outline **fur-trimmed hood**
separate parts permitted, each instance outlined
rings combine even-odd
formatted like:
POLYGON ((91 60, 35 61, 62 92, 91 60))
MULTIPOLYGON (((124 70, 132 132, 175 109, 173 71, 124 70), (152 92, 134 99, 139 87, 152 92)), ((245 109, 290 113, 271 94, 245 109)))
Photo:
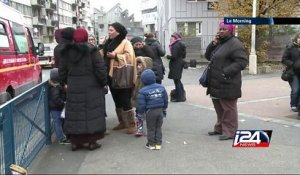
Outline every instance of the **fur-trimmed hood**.
POLYGON ((67 58, 70 62, 75 63, 79 62, 82 57, 86 55, 90 52, 91 53, 97 51, 97 47, 91 46, 87 44, 89 43, 69 43, 71 44, 67 44, 62 50, 62 56, 63 58, 67 58))
POLYGON ((138 56, 137 58, 136 56, 136 61, 137 63, 140 62, 142 63, 143 69, 144 70, 148 68, 149 69, 151 69, 153 66, 152 58, 148 57, 138 56))

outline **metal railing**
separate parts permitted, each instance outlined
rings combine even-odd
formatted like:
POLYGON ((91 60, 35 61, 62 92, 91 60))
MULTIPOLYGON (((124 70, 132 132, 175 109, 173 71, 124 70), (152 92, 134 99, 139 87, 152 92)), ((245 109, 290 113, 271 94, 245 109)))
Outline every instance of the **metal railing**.
POLYGON ((45 144, 51 144, 51 137, 50 120, 48 108, 48 86, 47 82, 44 82, 23 93, 6 103, 0 106, 0 174, 11 174, 9 166, 12 164, 16 164, 21 166, 27 168, 45 144))

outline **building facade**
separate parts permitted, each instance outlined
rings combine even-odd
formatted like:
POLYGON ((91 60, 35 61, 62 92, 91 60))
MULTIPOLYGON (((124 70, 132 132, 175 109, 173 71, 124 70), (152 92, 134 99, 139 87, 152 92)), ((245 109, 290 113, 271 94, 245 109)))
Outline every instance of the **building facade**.
POLYGON ((218 29, 218 23, 220 19, 217 12, 214 9, 214 2, 206 0, 158 0, 157 9, 158 15, 157 28, 158 38, 166 49, 167 52, 169 52, 168 48, 170 37, 173 32, 180 32, 184 37, 184 41, 187 46, 187 59, 199 59, 203 58, 206 47, 212 39, 213 36, 217 33, 218 29))
POLYGON ((158 13, 157 8, 158 0, 142 0, 142 5, 141 9, 142 13, 142 24, 144 27, 145 32, 150 32, 155 33, 158 31, 157 27, 158 17, 158 13))
POLYGON ((135 22, 134 19, 134 15, 129 15, 129 11, 127 9, 123 10, 122 9, 120 5, 120 3, 118 3, 105 13, 103 10, 103 8, 99 10, 95 9, 95 14, 94 14, 96 18, 95 27, 95 32, 99 41, 99 44, 103 44, 103 42, 108 35, 108 32, 109 24, 116 22, 119 22, 125 26, 128 32, 128 39, 131 39, 131 37, 136 36, 143 36, 144 32, 144 30, 141 24, 141 22, 135 22))

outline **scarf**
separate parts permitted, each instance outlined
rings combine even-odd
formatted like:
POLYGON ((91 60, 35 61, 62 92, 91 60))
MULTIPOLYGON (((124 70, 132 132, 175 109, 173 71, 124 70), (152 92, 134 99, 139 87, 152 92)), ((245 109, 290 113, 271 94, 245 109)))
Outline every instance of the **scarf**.
POLYGON ((176 39, 172 41, 169 45, 170 52, 172 55, 172 49, 174 44, 177 43, 177 42, 183 40, 180 38, 176 38, 176 39))
POLYGON ((123 35, 118 35, 117 37, 113 39, 109 39, 105 42, 103 52, 104 50, 104 60, 107 67, 109 70, 110 64, 110 58, 109 58, 106 56, 108 52, 111 52, 115 50, 125 38, 125 36, 123 35))

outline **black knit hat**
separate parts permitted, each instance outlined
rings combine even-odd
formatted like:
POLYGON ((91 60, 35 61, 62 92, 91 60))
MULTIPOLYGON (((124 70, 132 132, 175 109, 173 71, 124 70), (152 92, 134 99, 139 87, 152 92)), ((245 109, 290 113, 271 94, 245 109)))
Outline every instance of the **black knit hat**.
POLYGON ((71 27, 66 27, 68 28, 64 28, 61 33, 61 37, 67 40, 72 41, 73 39, 73 34, 75 30, 75 29, 71 27))
POLYGON ((127 31, 125 27, 121 24, 117 22, 113 23, 109 25, 112 26, 120 35, 125 36, 126 36, 128 32, 127 31))
POLYGON ((59 78, 58 68, 53 68, 50 72, 50 78, 52 81, 57 83, 57 81, 58 83, 60 79, 59 78))
POLYGON ((182 37, 182 35, 180 33, 176 32, 174 32, 171 36, 176 38, 177 39, 181 39, 182 37))
POLYGON ((137 36, 138 37, 134 37, 129 41, 133 44, 134 44, 138 42, 143 42, 143 39, 142 38, 137 36))

